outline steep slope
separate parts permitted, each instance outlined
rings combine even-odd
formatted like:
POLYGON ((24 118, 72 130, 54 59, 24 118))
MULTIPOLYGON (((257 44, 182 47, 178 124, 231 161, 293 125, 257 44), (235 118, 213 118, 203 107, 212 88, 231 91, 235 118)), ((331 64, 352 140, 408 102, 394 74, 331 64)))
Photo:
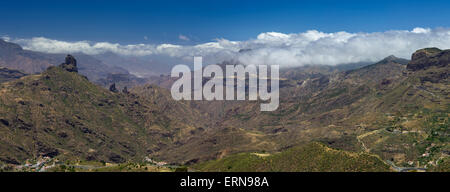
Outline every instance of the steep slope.
MULTIPOLYGON (((389 76, 393 81, 401 77, 406 68, 405 60, 389 57, 371 67, 358 69, 351 72, 341 72, 324 74, 311 68, 307 71, 294 73, 284 72, 289 78, 280 83, 281 87, 280 92, 280 108, 273 112, 260 112, 260 102, 236 101, 192 102, 193 106, 201 111, 205 112, 210 120, 216 122, 204 134, 180 141, 182 144, 164 152, 159 158, 169 161, 175 161, 179 163, 189 163, 207 160, 225 156, 233 153, 262 150, 271 151, 277 151, 294 145, 307 143, 316 140, 327 142, 338 148, 356 151, 361 150, 356 137, 357 128, 353 122, 343 122, 342 119, 351 115, 355 115, 354 119, 361 118, 360 110, 365 110, 361 104, 351 105, 360 102, 364 98, 375 94, 382 82, 375 82, 369 85, 369 81, 373 80, 371 77, 364 79, 364 74, 378 75, 382 79, 389 76), (390 72, 386 72, 389 68, 390 72)), ((383 86, 383 89, 392 85, 383 86)))
POLYGON ((370 172, 379 171, 390 171, 389 166, 377 157, 369 154, 348 152, 332 149, 320 143, 311 143, 309 144, 295 147, 275 154, 257 153, 244 153, 232 155, 219 160, 210 161, 193 166, 193 168, 202 171, 238 172, 362 172, 366 171, 370 172))
POLYGON ((416 166, 425 167, 436 166, 440 159, 444 158, 449 155, 450 142, 449 137, 450 133, 448 120, 450 112, 450 101, 448 96, 450 88, 448 77, 448 67, 450 52, 447 50, 443 51, 435 49, 433 54, 423 54, 423 52, 431 49, 422 49, 413 54, 411 62, 407 65, 408 71, 405 80, 393 87, 391 91, 380 93, 372 105, 367 105, 378 111, 373 111, 372 115, 378 115, 379 121, 370 123, 374 131, 361 135, 359 139, 365 146, 366 150, 379 154, 382 158, 393 161, 404 166, 416 166))
MULTIPOLYGON (((148 97, 141 97, 131 93, 115 93, 91 83, 84 77, 73 71, 75 67, 69 58, 67 62, 58 67, 51 67, 41 74, 28 76, 1 84, 0 91, 0 149, 0 161, 15 164, 41 156, 55 157, 63 159, 75 159, 105 161, 107 162, 142 161, 148 154, 174 144, 178 134, 187 128, 195 126, 183 121, 175 119, 171 116, 166 115, 166 109, 159 107, 165 105, 163 100, 156 101, 148 97)), ((148 92, 153 91, 153 97, 166 96, 155 89, 149 88, 148 92)), ((173 109, 182 111, 178 107, 173 109)))
MULTIPOLYGON (((292 78, 283 80, 280 92, 280 108, 274 112, 260 112, 260 102, 240 101, 189 101, 177 102, 172 99, 168 90, 151 85, 139 86, 123 92, 113 92, 90 83, 87 79, 74 72, 71 59, 60 67, 52 67, 41 74, 28 76, 2 84, 0 92, 0 129, 2 137, 0 141, 0 161, 18 163, 26 159, 47 156, 62 158, 77 158, 104 161, 121 162, 129 160, 140 161, 146 156, 159 161, 191 165, 210 160, 221 159, 243 152, 266 151, 274 155, 296 146, 318 141, 336 149, 361 153, 375 154, 383 160, 404 167, 438 167, 445 170, 445 164, 440 164, 449 154, 449 134, 448 123, 449 105, 448 56, 449 52, 425 49, 418 51, 407 65, 405 60, 391 57, 372 65, 344 72, 294 72, 292 78)), ((288 167, 272 164, 273 170, 305 170, 304 168, 288 167)), ((362 168, 360 158, 348 161, 354 163, 357 168, 341 164, 349 170, 362 168)), ((316 166, 315 170, 321 170, 326 166, 325 162, 316 166)), ((330 156, 326 153, 312 153, 321 156, 330 156)))
POLYGON ((24 71, 24 72, 32 74, 44 71, 44 70, 50 66, 59 64, 58 60, 52 56, 36 52, 23 50, 19 45, 12 43, 7 42, 1 39, 0 40, 0 66, 5 67, 11 69, 15 69, 24 71))
POLYGON ((372 65, 369 65, 358 69, 350 70, 345 72, 345 78, 353 83, 364 84, 373 87, 387 85, 395 81, 401 81, 403 74, 406 70, 406 67, 409 61, 405 59, 398 58, 394 56, 390 56, 372 65))
POLYGON ((414 71, 423 70, 427 69, 431 67, 447 67, 450 62, 450 59, 449 54, 450 50, 445 50, 443 51, 437 48, 426 48, 416 51, 412 56, 412 60, 408 65, 408 70, 414 71))
MULTIPOLYGON (((211 127, 203 134, 181 141, 182 145, 167 149, 160 158, 170 161, 183 162, 189 164, 222 157, 241 152, 264 151, 274 152, 313 141, 321 141, 334 148, 352 151, 362 151, 379 155, 384 160, 389 160, 400 166, 413 167, 428 167, 436 165, 439 160, 449 155, 448 126, 449 103, 448 99, 448 67, 439 61, 448 57, 445 50, 432 55, 439 65, 434 65, 418 70, 407 70, 407 60, 389 57, 378 63, 355 70, 326 74, 317 73, 305 74, 300 78, 287 80, 291 86, 282 87, 280 91, 280 108, 274 112, 259 112, 259 102, 207 102, 194 104, 215 107, 220 111, 215 125, 211 127)), ((414 57, 410 63, 417 62, 414 57)))

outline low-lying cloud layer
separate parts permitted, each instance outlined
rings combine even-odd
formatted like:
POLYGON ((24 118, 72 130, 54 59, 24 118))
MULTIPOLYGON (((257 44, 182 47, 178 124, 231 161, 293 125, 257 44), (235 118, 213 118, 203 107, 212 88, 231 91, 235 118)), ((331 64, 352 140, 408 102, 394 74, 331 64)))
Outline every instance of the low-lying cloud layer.
POLYGON ((274 32, 261 33, 257 38, 244 41, 232 41, 224 39, 218 39, 213 42, 189 46, 169 44, 146 44, 124 45, 105 42, 91 42, 87 41, 73 42, 59 41, 41 37, 29 39, 21 39, 7 38, 7 40, 22 45, 25 49, 50 53, 74 53, 79 52, 92 55, 110 52, 126 56, 140 56, 163 55, 185 60, 192 61, 192 56, 203 56, 208 63, 216 63, 231 59, 239 61, 245 64, 278 64, 284 67, 289 67, 307 65, 336 65, 345 63, 366 62, 375 62, 389 55, 394 55, 408 59, 415 50, 427 47, 437 47, 443 49, 450 49, 450 29, 446 28, 429 29, 421 28, 416 28, 410 31, 401 30, 367 33, 350 33, 346 32, 326 33, 314 30, 293 34, 286 34, 274 32))

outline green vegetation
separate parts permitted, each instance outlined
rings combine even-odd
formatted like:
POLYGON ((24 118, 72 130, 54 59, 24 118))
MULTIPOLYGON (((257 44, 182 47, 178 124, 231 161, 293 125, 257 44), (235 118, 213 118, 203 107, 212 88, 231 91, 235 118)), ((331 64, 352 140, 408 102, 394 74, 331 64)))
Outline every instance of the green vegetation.
POLYGON ((160 149, 158 145, 167 146, 171 144, 173 139, 186 129, 191 129, 194 125, 195 118, 188 114, 180 115, 184 110, 182 105, 173 104, 169 97, 161 96, 168 91, 147 88, 146 92, 154 92, 151 99, 145 96, 137 97, 133 94, 115 93, 89 82, 86 78, 74 72, 69 72, 60 67, 51 67, 41 74, 28 76, 1 84, 0 91, 0 134, 4 136, 0 141, 0 161, 6 161, 21 165, 27 160, 44 156, 51 157, 57 157, 63 160, 91 160, 118 163, 129 161, 139 162, 148 155, 147 150, 160 149), (189 118, 189 121, 182 121, 183 118, 189 118), (165 108, 170 105, 169 111, 165 108), (160 97, 167 98, 163 101, 160 97))
POLYGON ((206 162, 194 166, 193 168, 202 171, 239 172, 257 172, 261 171, 266 172, 319 172, 323 171, 338 172, 367 171, 367 172, 384 171, 390 171, 389 166, 380 159, 378 157, 364 153, 356 153, 337 150, 329 148, 322 144, 318 143, 313 143, 297 147, 267 156, 250 153, 242 153, 223 158, 223 159, 206 162))
POLYGON ((52 172, 172 172, 177 171, 173 168, 169 167, 164 167, 152 165, 145 163, 130 163, 114 164, 98 165, 99 162, 90 162, 93 164, 84 164, 62 165, 58 165, 45 171, 52 172))

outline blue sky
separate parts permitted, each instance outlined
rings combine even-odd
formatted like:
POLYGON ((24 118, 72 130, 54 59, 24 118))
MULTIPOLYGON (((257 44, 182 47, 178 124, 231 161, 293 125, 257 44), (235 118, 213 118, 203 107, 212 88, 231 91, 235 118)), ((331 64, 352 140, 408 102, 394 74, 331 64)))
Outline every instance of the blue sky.
POLYGON ((115 42, 120 43, 162 43, 193 44, 211 41, 216 38, 222 38, 239 41, 255 38, 260 33, 273 31, 285 33, 297 33, 312 29, 325 32, 345 31, 350 32, 380 32, 390 30, 410 30, 416 27, 434 28, 439 27, 449 27, 450 21, 450 1, 440 0, 423 1, 405 0, 390 1, 386 0, 336 1, 325 0, 305 1, 268 1, 264 0, 254 1, 236 1, 232 0, 222 1, 173 1, 169 0, 161 1, 144 1, 130 0, 126 1, 80 0, 51 0, 30 1, 17 0, 13 1, 2 1, 0 7, 0 18, 2 18, 0 34, 18 38, 43 37, 68 41, 78 41, 82 40, 115 42))

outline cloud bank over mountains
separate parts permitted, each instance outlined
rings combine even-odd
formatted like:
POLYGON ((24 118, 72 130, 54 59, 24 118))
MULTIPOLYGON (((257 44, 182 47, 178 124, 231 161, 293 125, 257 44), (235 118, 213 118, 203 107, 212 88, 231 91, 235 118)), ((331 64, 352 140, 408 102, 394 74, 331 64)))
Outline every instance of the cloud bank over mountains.
POLYGON ((292 67, 306 65, 335 65, 347 63, 366 62, 375 62, 391 54, 408 59, 415 50, 427 47, 436 47, 444 49, 450 49, 450 28, 438 28, 434 29, 416 28, 410 31, 404 30, 395 30, 382 32, 362 33, 352 33, 344 32, 328 33, 312 30, 301 33, 288 34, 273 32, 261 33, 256 38, 245 41, 233 41, 225 39, 217 39, 212 42, 194 45, 154 44, 142 44, 124 45, 106 42, 93 42, 87 41, 71 42, 55 40, 42 37, 27 39, 16 39, 8 37, 2 37, 6 40, 22 45, 24 49, 49 53, 75 53, 79 52, 92 55, 110 52, 125 56, 145 56, 160 55, 172 57, 186 61, 191 62, 193 56, 203 56, 208 63, 217 63, 227 60, 235 60, 247 64, 278 64, 284 67, 292 67))

